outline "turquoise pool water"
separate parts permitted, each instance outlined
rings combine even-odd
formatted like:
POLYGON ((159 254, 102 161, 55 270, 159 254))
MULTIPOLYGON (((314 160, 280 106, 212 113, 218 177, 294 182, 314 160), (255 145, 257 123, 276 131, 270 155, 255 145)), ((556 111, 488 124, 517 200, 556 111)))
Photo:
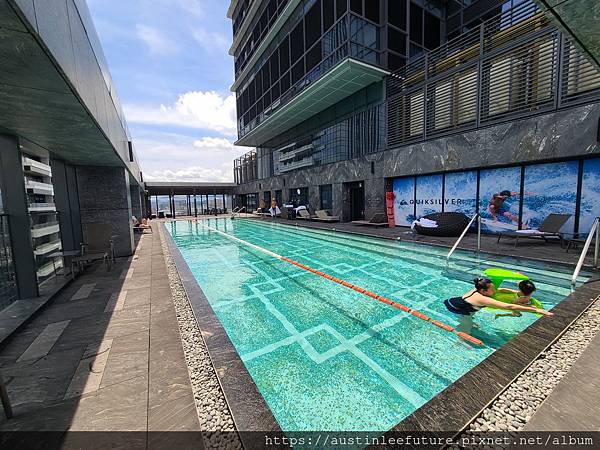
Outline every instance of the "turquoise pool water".
POLYGON ((204 221, 170 221, 166 226, 261 393, 284 431, 326 430, 335 431, 366 430, 385 431, 402 420, 535 321, 534 315, 496 319, 493 310, 477 313, 472 334, 485 342, 485 347, 469 348, 452 334, 394 308, 236 242, 206 228, 211 227, 362 287, 421 311, 433 318, 452 325, 457 325, 456 317, 447 311, 442 302, 445 298, 462 294, 471 287, 470 281, 487 267, 503 267, 519 269, 530 275, 538 287, 537 296, 549 310, 568 294, 569 273, 556 267, 527 267, 517 260, 477 262, 470 253, 457 253, 450 271, 445 270, 445 249, 428 246, 249 220, 212 219, 204 221))

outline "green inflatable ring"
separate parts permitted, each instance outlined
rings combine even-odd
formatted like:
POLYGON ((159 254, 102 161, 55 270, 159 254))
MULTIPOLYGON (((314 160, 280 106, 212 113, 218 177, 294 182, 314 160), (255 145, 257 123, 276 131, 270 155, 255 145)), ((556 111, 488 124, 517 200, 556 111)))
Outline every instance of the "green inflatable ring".
MULTIPOLYGON (((517 298, 517 293, 513 292, 498 292, 503 281, 508 280, 520 281, 529 279, 528 276, 519 272, 498 268, 489 268, 484 271, 485 275, 491 279, 495 287, 497 292, 492 298, 501 302, 512 304, 517 298)), ((530 305, 540 309, 544 309, 543 304, 538 300, 532 297, 530 305)), ((485 309, 508 311, 501 308, 487 306, 485 309)), ((534 314, 541 316, 538 312, 534 314)))
MULTIPOLYGON (((517 299, 517 293, 511 292, 497 292, 492 298, 499 301, 504 303, 511 304, 517 299)), ((544 309, 543 304, 538 300, 532 297, 531 300, 531 306, 541 309, 544 309)), ((504 309, 490 306, 486 306, 485 309, 505 311, 504 309)), ((542 315, 538 313, 534 313, 540 316, 542 315)))
POLYGON ((512 280, 516 281, 527 280, 530 278, 528 276, 521 273, 509 270, 498 268, 487 268, 484 272, 487 277, 492 281, 496 289, 499 289, 501 284, 505 280, 512 280))

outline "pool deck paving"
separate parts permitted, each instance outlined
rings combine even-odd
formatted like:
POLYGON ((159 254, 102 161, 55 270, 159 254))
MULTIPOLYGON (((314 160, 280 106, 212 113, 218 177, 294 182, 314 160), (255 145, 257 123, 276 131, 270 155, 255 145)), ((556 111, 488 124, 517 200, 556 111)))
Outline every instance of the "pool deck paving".
POLYGON ((545 400, 523 430, 528 432, 577 431, 583 432, 600 431, 600 376, 600 335, 597 335, 591 342, 565 376, 545 400))
MULTIPOLYGON (((158 233, 144 233, 140 237, 133 257, 119 259, 108 272, 99 264, 90 267, 9 339, 0 351, 0 366, 15 416, 8 420, 2 415, 0 421, 0 440, 13 439, 17 442, 26 437, 34 438, 35 434, 21 432, 51 432, 44 438, 53 438, 76 447, 91 436, 66 431, 128 432, 106 434, 95 439, 108 439, 115 446, 115 439, 125 440, 129 448, 158 448, 173 445, 173 438, 184 433, 164 433, 174 431, 200 431, 199 425, 160 240, 158 233)), ((202 448, 201 439, 195 448, 202 448)))

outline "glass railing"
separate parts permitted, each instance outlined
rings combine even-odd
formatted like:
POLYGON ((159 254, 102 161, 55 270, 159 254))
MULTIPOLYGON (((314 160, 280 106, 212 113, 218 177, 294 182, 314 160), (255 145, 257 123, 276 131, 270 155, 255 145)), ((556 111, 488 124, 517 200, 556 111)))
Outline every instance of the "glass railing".
POLYGON ((2 310, 17 300, 18 296, 15 270, 12 252, 10 231, 8 221, 10 217, 6 214, 0 213, 0 310, 2 310))
POLYGON ((259 126, 273 113, 298 95, 309 86, 324 76, 345 59, 352 58, 375 65, 381 65, 380 27, 353 14, 349 13, 340 18, 333 28, 323 35, 320 41, 317 45, 321 45, 322 51, 322 60, 278 98, 273 101, 265 110, 250 120, 248 111, 238 121, 238 134, 241 138, 259 126))

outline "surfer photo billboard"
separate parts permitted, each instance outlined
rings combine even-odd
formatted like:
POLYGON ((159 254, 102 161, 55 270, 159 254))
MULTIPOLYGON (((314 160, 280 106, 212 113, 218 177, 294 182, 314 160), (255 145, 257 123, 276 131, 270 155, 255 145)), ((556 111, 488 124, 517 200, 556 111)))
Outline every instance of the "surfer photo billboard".
POLYGON ((513 167, 511 168, 505 168, 486 170, 480 171, 480 176, 479 209, 481 216, 482 231, 489 232, 502 232, 519 229, 519 202, 521 178, 521 167, 513 167))

